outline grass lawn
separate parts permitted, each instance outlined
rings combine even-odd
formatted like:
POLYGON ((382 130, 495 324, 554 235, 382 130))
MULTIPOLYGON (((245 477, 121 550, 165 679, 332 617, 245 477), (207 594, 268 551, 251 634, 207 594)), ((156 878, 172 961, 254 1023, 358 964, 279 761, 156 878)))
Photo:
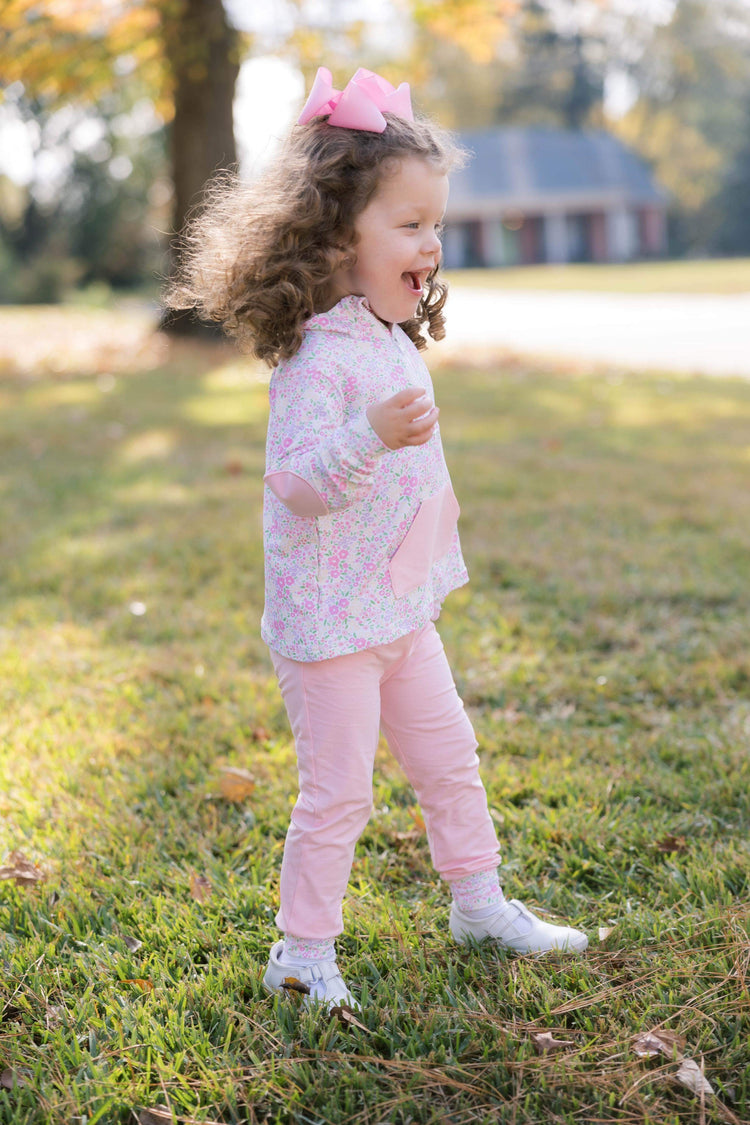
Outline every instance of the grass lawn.
POLYGON ((125 339, 116 349, 32 369, 7 363, 0 380, 0 863, 28 876, 0 882, 0 1121, 14 1125, 177 1122, 422 1123, 736 1123, 750 1116, 748 880, 750 812, 750 384, 737 380, 556 371, 517 364, 435 369, 444 442, 463 511, 460 526, 473 581, 447 601, 440 626, 478 736, 485 780, 503 846, 506 892, 587 929, 592 946, 582 958, 514 958, 488 947, 461 951, 445 936, 449 896, 432 871, 412 793, 381 747, 372 820, 360 843, 340 946, 341 967, 364 1001, 361 1030, 264 996, 259 979, 274 931, 278 871, 296 778, 293 746, 259 629, 262 600, 261 498, 266 391, 263 373, 219 350, 140 351, 130 364, 125 339), (697 1094, 675 1076, 690 1072, 674 1051, 702 1067, 714 1093, 697 1094), (668 1033, 645 1058, 635 1037, 654 1030, 668 1033), (232 783, 228 766, 251 774, 232 783))
POLYGON ((461 286, 520 289, 579 290, 606 291, 628 293, 668 293, 729 294, 750 292, 750 258, 729 258, 723 259, 677 260, 613 264, 590 264, 542 265, 518 268, 457 270, 446 272, 451 284, 461 286))

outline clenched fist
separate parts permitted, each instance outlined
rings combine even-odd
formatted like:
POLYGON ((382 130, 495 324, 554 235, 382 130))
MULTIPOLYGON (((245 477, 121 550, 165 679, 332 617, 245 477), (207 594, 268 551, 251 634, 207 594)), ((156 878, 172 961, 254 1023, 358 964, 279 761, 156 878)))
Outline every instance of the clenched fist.
POLYGON ((368 419, 373 429, 387 447, 393 450, 408 446, 425 444, 432 436, 439 414, 439 409, 431 403, 423 388, 417 387, 410 387, 383 401, 370 406, 366 411, 368 419))

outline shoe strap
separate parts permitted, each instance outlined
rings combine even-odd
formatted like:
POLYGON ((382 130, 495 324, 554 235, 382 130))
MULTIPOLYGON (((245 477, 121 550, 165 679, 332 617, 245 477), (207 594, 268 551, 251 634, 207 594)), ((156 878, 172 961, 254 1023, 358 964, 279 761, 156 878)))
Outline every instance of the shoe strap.
POLYGON ((316 966, 320 973, 320 977, 326 984, 335 978, 340 976, 340 972, 336 961, 325 961, 316 963, 316 966))
POLYGON ((530 913, 519 900, 508 900, 507 905, 515 908, 516 914, 510 917, 504 917, 498 932, 496 931, 497 936, 502 939, 503 935, 518 922, 519 918, 523 918, 533 926, 533 917, 530 913))
POLYGON ((302 983, 312 984, 318 981, 328 982, 340 974, 336 961, 326 961, 322 962, 315 962, 308 966, 281 966, 291 976, 296 976, 302 983))

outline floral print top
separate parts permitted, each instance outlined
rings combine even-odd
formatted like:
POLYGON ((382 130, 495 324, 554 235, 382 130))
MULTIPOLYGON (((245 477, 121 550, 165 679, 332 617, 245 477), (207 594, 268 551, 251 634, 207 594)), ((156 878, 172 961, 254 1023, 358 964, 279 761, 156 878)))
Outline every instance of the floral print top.
POLYGON ((260 631, 267 645, 292 660, 317 661, 391 642, 437 618, 446 594, 468 580, 456 527, 458 509, 445 462, 438 425, 426 444, 390 451, 372 429, 366 415, 367 407, 411 386, 420 386, 435 400, 430 375, 416 348, 398 325, 388 328, 370 312, 364 297, 347 296, 332 309, 307 321, 302 347, 291 359, 280 362, 271 377, 264 499, 265 607, 260 631))

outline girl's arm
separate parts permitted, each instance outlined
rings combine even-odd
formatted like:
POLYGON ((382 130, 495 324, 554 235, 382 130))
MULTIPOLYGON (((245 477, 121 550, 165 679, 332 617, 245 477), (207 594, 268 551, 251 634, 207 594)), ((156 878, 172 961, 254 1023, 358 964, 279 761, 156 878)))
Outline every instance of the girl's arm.
POLYGON ((270 392, 271 408, 268 439, 266 483, 280 500, 296 515, 303 517, 322 516, 345 508, 364 499, 372 487, 373 475, 381 457, 390 451, 372 427, 365 412, 351 420, 345 421, 343 398, 340 391, 330 379, 314 370, 296 369, 292 365, 272 377, 270 392))

